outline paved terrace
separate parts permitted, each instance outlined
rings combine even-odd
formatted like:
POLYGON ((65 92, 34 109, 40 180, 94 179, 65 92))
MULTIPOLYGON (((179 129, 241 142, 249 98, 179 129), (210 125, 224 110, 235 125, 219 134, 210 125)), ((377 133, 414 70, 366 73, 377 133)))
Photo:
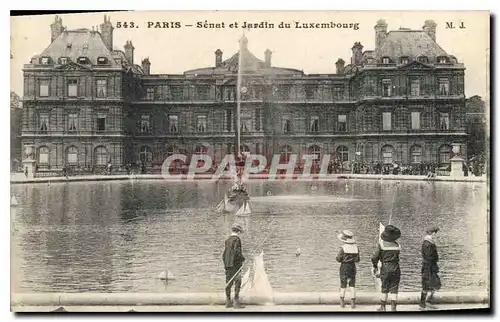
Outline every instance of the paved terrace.
MULTIPOLYGON (((350 179, 378 180, 407 181, 431 181, 466 182, 487 182, 486 175, 480 177, 470 176, 465 177, 439 176, 433 178, 429 178, 424 175, 393 175, 371 174, 333 174, 321 175, 315 174, 308 177, 303 177, 299 174, 289 175, 276 175, 275 179, 270 179, 269 174, 249 174, 249 180, 274 180, 278 181, 282 180, 313 181, 330 181, 350 179)), ((166 179, 160 174, 136 174, 132 175, 122 174, 100 175, 93 175, 71 176, 67 178, 63 176, 51 177, 26 178, 24 174, 20 173, 11 174, 11 184, 32 183, 63 182, 72 181, 98 181, 121 180, 163 180, 171 182, 180 182, 188 180, 188 175, 174 175, 170 178, 166 179)), ((213 174, 195 174, 194 180, 209 180, 213 178, 213 174)), ((232 175, 225 174, 220 177, 221 180, 232 180, 232 175)))
MULTIPOLYGON (((275 293, 269 298, 251 296, 242 298, 242 302, 248 306, 241 311, 233 308, 226 309, 224 305, 225 297, 224 293, 81 293, 16 293, 11 295, 11 310, 15 312, 49 312, 62 307, 67 311, 80 312, 100 311, 105 312, 126 312, 132 310, 139 312, 194 312, 211 311, 215 312, 228 311, 274 312, 279 311, 296 312, 305 311, 342 312, 359 311, 377 311, 379 300, 379 294, 372 292, 357 292, 357 308, 351 309, 349 305, 342 309, 339 305, 338 293, 334 292, 322 293, 305 292, 301 293, 275 293)), ((487 292, 440 292, 435 295, 435 304, 428 310, 447 310, 489 308, 489 296, 487 292)), ((398 311, 420 311, 418 305, 420 297, 420 292, 404 292, 399 294, 399 301, 398 311)))

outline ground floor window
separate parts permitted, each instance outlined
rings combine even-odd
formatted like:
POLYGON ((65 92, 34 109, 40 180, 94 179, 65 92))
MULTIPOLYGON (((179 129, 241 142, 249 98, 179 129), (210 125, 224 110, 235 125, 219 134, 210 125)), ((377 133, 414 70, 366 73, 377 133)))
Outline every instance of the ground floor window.
POLYGON ((74 165, 78 163, 78 149, 75 147, 69 147, 67 150, 66 158, 66 162, 71 165, 74 165))
POLYGON ((38 161, 39 165, 48 165, 49 163, 49 155, 50 151, 48 147, 40 147, 39 150, 38 157, 38 161))
POLYGON ((392 164, 393 162, 393 147, 391 146, 385 145, 387 146, 382 147, 382 159, 384 164, 392 164))
POLYGON ((421 163, 422 161, 422 149, 420 146, 414 145, 416 146, 412 146, 411 151, 411 163, 421 163))
POLYGON ((98 166, 103 166, 107 164, 108 160, 107 149, 104 147, 97 147, 95 150, 95 165, 98 166))
POLYGON ((349 160, 349 156, 348 149, 346 146, 340 145, 342 146, 337 147, 337 154, 341 162, 345 162, 349 160))
POLYGON ((149 164, 152 163, 152 153, 151 148, 147 146, 142 146, 144 147, 141 147, 139 158, 140 158, 141 163, 145 164, 149 164))
POLYGON ((439 152, 439 162, 440 166, 445 166, 450 164, 451 152, 451 147, 448 145, 444 145, 440 147, 439 152))
POLYGON ((319 146, 315 145, 309 147, 308 151, 309 155, 313 155, 315 161, 319 161, 320 160, 320 156, 321 150, 319 146))
POLYGON ((286 145, 285 145, 280 148, 281 160, 281 161, 288 162, 289 162, 290 157, 292 153, 292 149, 290 146, 286 145))

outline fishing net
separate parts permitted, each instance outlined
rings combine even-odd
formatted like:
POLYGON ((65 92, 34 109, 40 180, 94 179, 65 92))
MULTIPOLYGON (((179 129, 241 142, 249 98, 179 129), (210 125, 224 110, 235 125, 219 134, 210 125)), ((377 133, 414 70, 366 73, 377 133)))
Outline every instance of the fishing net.
POLYGON ((253 303, 264 305, 273 304, 273 290, 268 278, 264 265, 263 252, 259 255, 254 257, 254 262, 252 267, 248 269, 246 273, 242 276, 242 289, 241 293, 242 297, 247 299, 251 298, 253 303))

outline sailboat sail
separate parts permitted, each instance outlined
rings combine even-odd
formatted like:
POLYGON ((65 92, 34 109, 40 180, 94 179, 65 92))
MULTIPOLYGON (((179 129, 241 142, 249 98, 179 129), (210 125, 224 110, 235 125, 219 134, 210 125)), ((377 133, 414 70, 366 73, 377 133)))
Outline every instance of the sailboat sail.
POLYGON ((251 214, 252 212, 250 206, 248 202, 244 202, 244 204, 240 207, 236 213, 236 215, 244 215, 251 214))
MULTIPOLYGON (((268 278, 264 265, 263 252, 254 258, 253 271, 253 278, 249 279, 243 287, 242 290, 242 296, 246 297, 250 297, 259 304, 269 304, 273 302, 273 290, 268 278)), ((250 268, 247 272, 250 276, 250 268)))

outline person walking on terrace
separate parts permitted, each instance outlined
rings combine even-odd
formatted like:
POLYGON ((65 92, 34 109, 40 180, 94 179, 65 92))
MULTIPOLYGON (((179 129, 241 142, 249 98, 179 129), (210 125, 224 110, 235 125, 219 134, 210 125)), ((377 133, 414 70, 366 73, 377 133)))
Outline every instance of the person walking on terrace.
POLYGON ((401 235, 400 229, 392 225, 387 225, 381 235, 380 239, 381 239, 373 256, 372 255, 373 273, 376 276, 380 276, 381 282, 381 305, 378 311, 386 311, 386 305, 389 292, 390 294, 391 311, 396 311, 397 305, 397 299, 401 274, 399 262, 400 246, 396 241, 401 235), (379 273, 377 267, 379 260, 382 265, 379 273))
POLYGON ((340 268, 340 304, 342 308, 346 306, 344 300, 347 284, 350 288, 351 302, 351 308, 355 308, 356 292, 355 294, 356 271, 356 265, 360 260, 358 247, 353 237, 353 233, 349 230, 345 230, 340 234, 338 235, 338 239, 343 242, 343 244, 336 257, 337 262, 341 263, 340 268))
POLYGON ((241 269, 245 258, 242 253, 241 241, 239 235, 244 232, 240 224, 232 224, 231 235, 225 240, 225 247, 223 255, 223 260, 226 277, 226 287, 225 291, 226 295, 226 307, 243 308, 239 300, 239 295, 242 281, 241 278, 241 269), (231 290, 234 283, 235 289, 234 302, 231 301, 231 290))
POLYGON ((422 245, 421 253, 422 255, 422 267, 421 271, 422 277, 422 289, 419 307, 425 310, 426 306, 426 302, 432 304, 434 293, 441 288, 441 281, 439 275, 438 276, 439 270, 438 264, 439 256, 435 242, 436 240, 436 236, 439 231, 439 227, 434 227, 427 229, 422 245), (429 298, 427 296, 430 291, 429 298))

